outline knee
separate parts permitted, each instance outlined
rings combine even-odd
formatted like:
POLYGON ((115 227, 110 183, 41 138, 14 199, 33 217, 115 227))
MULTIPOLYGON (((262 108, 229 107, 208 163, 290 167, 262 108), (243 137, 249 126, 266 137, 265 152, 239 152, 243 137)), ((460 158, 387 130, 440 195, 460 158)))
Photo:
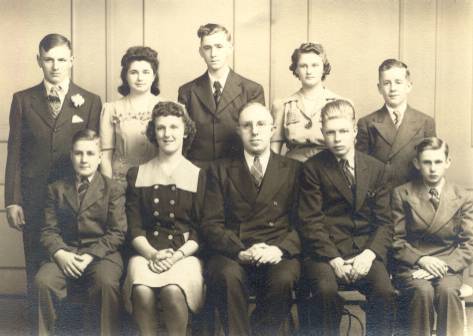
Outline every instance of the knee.
POLYGON ((330 281, 327 279, 320 279, 317 281, 312 281, 308 283, 310 283, 310 287, 314 297, 318 297, 323 299, 332 300, 338 295, 338 285, 336 281, 334 282, 330 281))
POLYGON ((387 302, 394 302, 396 295, 395 289, 393 287, 390 282, 387 283, 379 284, 376 286, 374 286, 372 296, 377 299, 380 300, 387 302))
POLYGON ((271 278, 268 284, 270 290, 280 292, 291 292, 294 287, 296 280, 297 282, 297 277, 295 276, 290 272, 280 272, 280 273, 276 275, 271 278))
POLYGON ((427 301, 429 302, 433 301, 434 295, 434 289, 430 283, 426 281, 418 284, 412 288, 412 296, 417 300, 427 301))
POLYGON ((115 277, 110 274, 106 274, 102 272, 99 272, 94 275, 92 282, 92 286, 93 290, 102 291, 118 291, 119 289, 119 279, 115 277))
POLYGON ((439 285, 436 290, 435 293, 436 298, 441 300, 444 299, 458 299, 459 301, 459 291, 457 288, 449 286, 445 286, 439 285))
POLYGON ((231 264, 227 264, 222 267, 218 269, 214 269, 210 275, 209 284, 211 286, 222 289, 225 288, 230 288, 235 287, 242 283, 244 275, 241 267, 237 264, 235 265, 231 264))
POLYGON ((185 305, 185 298, 181 288, 175 285, 169 285, 161 289, 160 294, 160 299, 163 304, 167 306, 171 305, 174 306, 180 306, 184 303, 185 305))
POLYGON ((155 302, 155 298, 154 291, 150 288, 146 286, 141 285, 137 285, 133 287, 132 296, 134 309, 138 309, 143 308, 148 309, 153 306, 155 302))
POLYGON ((41 272, 41 270, 35 275, 34 282, 35 286, 39 291, 51 289, 51 280, 48 273, 46 272, 41 272))

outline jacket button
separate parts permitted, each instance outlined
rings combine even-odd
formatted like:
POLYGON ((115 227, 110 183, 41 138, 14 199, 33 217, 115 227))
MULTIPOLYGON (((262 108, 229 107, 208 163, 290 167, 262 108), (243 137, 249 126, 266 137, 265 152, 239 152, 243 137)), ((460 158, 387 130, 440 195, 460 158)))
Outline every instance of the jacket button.
POLYGON ((170 205, 174 205, 175 203, 175 201, 174 200, 170 200, 169 204, 170 202, 170 205))
POLYGON ((176 189, 176 188, 173 184, 171 187, 172 192, 173 191, 177 190, 176 189))
POLYGON ((275 207, 279 204, 278 203, 277 201, 274 201, 273 204, 275 207))
POLYGON ((156 186, 155 184, 153 188, 155 189, 155 190, 159 188, 160 187, 156 184, 156 186))
POLYGON ((153 214, 155 217, 159 216, 159 212, 158 211, 154 211, 153 214))
POLYGON ((274 223, 273 222, 269 222, 268 224, 270 227, 274 227, 274 223))
POLYGON ((154 201, 155 204, 158 204, 159 203, 159 199, 157 198, 155 198, 154 201))
POLYGON ((170 213, 169 216, 170 218, 174 218, 175 216, 175 214, 174 213, 170 213))
POLYGON ((156 238, 159 234, 159 232, 158 231, 154 231, 153 234, 156 238))
POLYGON ((172 240, 173 239, 173 235, 169 234, 171 235, 168 235, 168 240, 172 240))

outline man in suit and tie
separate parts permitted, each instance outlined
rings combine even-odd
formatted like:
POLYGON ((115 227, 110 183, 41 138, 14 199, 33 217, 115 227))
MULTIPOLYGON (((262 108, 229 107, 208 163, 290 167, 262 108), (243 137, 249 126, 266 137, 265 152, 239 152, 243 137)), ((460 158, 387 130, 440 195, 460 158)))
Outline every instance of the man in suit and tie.
POLYGON ((299 208, 300 225, 299 229, 303 246, 303 274, 313 294, 310 310, 311 330, 318 335, 339 335, 339 327, 344 301, 338 294, 339 284, 344 284, 357 289, 367 296, 366 323, 367 335, 391 335, 392 329, 395 293, 386 268, 387 251, 392 243, 392 227, 389 197, 383 164, 374 158, 355 150, 355 140, 356 132, 354 107, 346 100, 336 100, 327 104, 322 110, 322 131, 327 148, 307 161, 303 167, 300 189, 299 208))
POLYGON ((450 161, 448 145, 440 139, 432 137, 423 140, 417 145, 414 166, 419 170, 421 177, 396 188, 393 193, 394 246, 397 271, 395 275, 396 283, 401 290, 401 311, 404 323, 399 324, 406 335, 430 335, 434 322, 434 307, 437 312, 437 335, 462 335, 464 322, 459 290, 462 284, 463 270, 471 264, 473 259, 473 199, 471 193, 461 187, 447 181, 444 176, 450 165, 450 161))
MULTIPOLYGON (((73 60, 70 41, 64 36, 57 34, 48 34, 40 42, 37 60, 45 78, 41 83, 31 88, 15 93, 12 101, 10 115, 10 128, 5 183, 5 201, 8 221, 11 227, 23 231, 23 238, 26 263, 27 287, 31 307, 36 301, 32 292, 33 278, 46 255, 39 242, 39 234, 43 216, 44 202, 46 198, 47 183, 56 179, 65 173, 70 166, 69 154, 72 135, 81 129, 87 128, 98 130, 101 102, 99 97, 75 85, 69 78, 73 60)), ((32 321, 36 314, 26 320, 32 321)))
POLYGON ((206 269, 209 298, 219 311, 225 334, 230 335, 250 335, 250 320, 248 316, 248 298, 253 287, 256 292, 256 307, 251 318, 251 333, 255 335, 269 335, 278 333, 290 311, 293 287, 299 277, 300 265, 297 257, 300 251, 300 240, 294 228, 296 220, 299 163, 271 152, 270 147, 270 140, 275 128, 271 113, 261 103, 251 102, 243 109, 239 117, 238 133, 241 137, 244 149, 237 158, 223 160, 210 166, 206 197, 206 205, 201 227, 210 254, 206 269))
POLYGON ((256 101, 264 105, 264 95, 263 88, 258 84, 241 76, 230 69, 228 62, 233 50, 231 42, 231 35, 226 28, 220 25, 210 23, 199 27, 197 34, 200 39, 199 53, 207 65, 207 70, 204 74, 179 88, 178 101, 185 105, 190 117, 195 121, 197 130, 196 136, 188 154, 192 161, 203 167, 207 167, 210 162, 217 159, 235 156, 241 152, 241 142, 236 132, 239 111, 247 102, 256 101))
POLYGON ((123 268, 122 260, 118 248, 124 241, 127 228, 124 201, 124 191, 116 182, 102 175, 97 170, 101 160, 101 152, 100 139, 96 132, 86 129, 78 132, 73 136, 70 157, 75 172, 49 185, 45 211, 45 221, 41 231, 41 243, 47 250, 51 261, 44 263, 36 275, 35 282, 38 291, 39 323, 39 335, 54 335, 58 303, 62 301, 74 291, 84 295, 87 300, 86 323, 89 328, 87 334, 118 335, 119 318, 119 282, 123 268))
POLYGON ((405 183, 416 176, 416 171, 412 164, 412 160, 415 156, 415 145, 425 137, 435 136, 435 123, 433 118, 410 107, 407 102, 407 98, 412 86, 409 69, 405 63, 395 59, 386 59, 379 67, 378 71, 379 75, 378 90, 383 97, 385 104, 382 108, 358 120, 357 149, 370 155, 385 163, 391 174, 392 188, 405 183))

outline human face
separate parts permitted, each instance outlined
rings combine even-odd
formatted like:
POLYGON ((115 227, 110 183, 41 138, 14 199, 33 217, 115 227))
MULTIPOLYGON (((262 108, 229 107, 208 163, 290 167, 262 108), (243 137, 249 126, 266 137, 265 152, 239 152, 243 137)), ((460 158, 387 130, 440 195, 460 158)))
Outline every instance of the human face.
POLYGON ((322 58, 318 55, 312 52, 308 53, 302 53, 299 58, 297 65, 296 72, 300 81, 301 81, 303 87, 307 87, 309 88, 314 87, 322 83, 322 77, 324 72, 323 68, 323 62, 322 58))
POLYGON ((58 84, 62 82, 66 79, 70 77, 70 70, 72 67, 73 57, 71 54, 71 50, 65 45, 60 45, 50 49, 47 53, 42 47, 38 56, 37 54, 37 60, 38 64, 42 70, 44 75, 45 79, 52 84, 58 84))
POLYGON ((327 120, 324 124, 322 128, 322 133, 323 133, 326 145, 331 152, 338 158, 346 158, 347 160, 347 155, 354 150, 355 139, 357 131, 352 120, 348 118, 342 117, 333 119, 327 120))
POLYGON ((226 34, 222 31, 210 35, 204 36, 201 40, 201 44, 199 50, 200 55, 204 60, 207 65, 208 69, 212 72, 216 72, 224 68, 228 65, 228 58, 232 51, 232 47, 231 43, 227 39, 226 34))
POLYGON ((185 134, 185 127, 184 122, 182 117, 179 117, 170 115, 168 116, 160 116, 155 119, 155 131, 156 137, 160 152, 168 155, 173 154, 177 152, 182 153, 183 141, 187 136, 185 134))
POLYGON ((438 149, 431 149, 421 152, 419 157, 414 158, 414 166, 418 169, 422 176, 425 183, 430 186, 434 186, 438 185, 444 176, 446 172, 449 167, 451 162, 450 158, 447 158, 443 149, 444 148, 438 149))
POLYGON ((142 60, 140 61, 133 61, 129 66, 126 77, 131 93, 143 93, 150 92, 152 84, 155 78, 155 74, 149 62, 142 60))
POLYGON ((96 172, 101 161, 101 151, 98 140, 78 140, 74 145, 71 152, 71 160, 75 171, 78 175, 88 177, 92 176, 96 172))
POLYGON ((257 105, 251 105, 241 112, 239 119, 239 125, 237 131, 241 138, 245 150, 252 155, 259 155, 265 152, 269 147, 271 138, 274 132, 273 120, 271 114, 265 107, 257 105))
POLYGON ((407 101, 407 96, 411 89, 412 85, 410 81, 407 77, 405 68, 393 67, 380 73, 378 86, 378 90, 383 97, 384 101, 389 107, 396 108, 407 101))

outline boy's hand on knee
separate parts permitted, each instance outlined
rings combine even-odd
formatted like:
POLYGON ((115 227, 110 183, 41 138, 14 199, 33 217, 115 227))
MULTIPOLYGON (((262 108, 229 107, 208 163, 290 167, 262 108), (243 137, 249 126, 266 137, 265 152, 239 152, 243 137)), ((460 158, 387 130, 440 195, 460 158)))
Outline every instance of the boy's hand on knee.
POLYGON ((53 256, 54 260, 61 270, 66 276, 70 278, 77 279, 81 277, 82 271, 75 257, 80 257, 80 256, 72 252, 67 251, 60 248, 53 256))

